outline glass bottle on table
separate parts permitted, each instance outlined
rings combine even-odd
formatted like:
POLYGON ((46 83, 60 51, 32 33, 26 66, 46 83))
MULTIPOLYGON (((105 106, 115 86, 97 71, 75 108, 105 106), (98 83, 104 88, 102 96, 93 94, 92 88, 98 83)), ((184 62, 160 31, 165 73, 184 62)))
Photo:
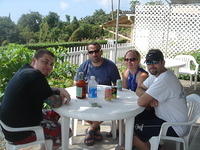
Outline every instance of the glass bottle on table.
POLYGON ((76 97, 80 99, 85 99, 86 98, 87 88, 86 89, 87 84, 85 80, 84 79, 84 73, 83 72, 79 72, 78 75, 78 80, 76 82, 76 97))

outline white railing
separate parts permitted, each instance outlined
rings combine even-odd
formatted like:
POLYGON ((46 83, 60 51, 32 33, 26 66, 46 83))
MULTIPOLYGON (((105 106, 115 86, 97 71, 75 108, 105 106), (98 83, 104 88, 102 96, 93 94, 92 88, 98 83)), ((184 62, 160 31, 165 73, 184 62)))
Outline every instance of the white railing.
MULTIPOLYGON (((116 56, 116 58, 123 57, 126 52, 127 51, 134 48, 133 44, 131 43, 120 43, 122 44, 117 44, 117 55, 115 55, 115 54, 116 49, 116 45, 110 44, 105 44, 101 45, 102 47, 103 53, 103 57, 106 58, 107 58, 113 61, 115 60, 115 57, 116 56)), ((67 55, 65 57, 65 61, 69 61, 70 63, 79 65, 83 63, 84 61, 88 59, 87 51, 87 47, 85 46, 81 46, 79 47, 73 47, 69 48, 67 55)))

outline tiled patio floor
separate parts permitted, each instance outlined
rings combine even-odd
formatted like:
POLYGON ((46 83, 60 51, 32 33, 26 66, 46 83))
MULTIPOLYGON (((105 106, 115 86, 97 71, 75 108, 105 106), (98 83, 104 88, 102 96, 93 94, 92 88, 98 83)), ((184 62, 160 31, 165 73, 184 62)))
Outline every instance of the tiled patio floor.
POLYGON ((111 121, 105 122, 101 125, 101 129, 103 136, 103 141, 99 142, 97 142, 93 145, 95 146, 86 146, 84 143, 85 131, 89 126, 87 124, 83 125, 81 125, 81 121, 79 121, 77 129, 78 133, 77 133, 78 135, 77 136, 73 138, 73 145, 70 145, 70 149, 75 150, 114 150, 114 149, 117 144, 117 140, 113 140, 112 138, 108 138, 106 137, 106 133, 110 131, 110 127, 111 121))

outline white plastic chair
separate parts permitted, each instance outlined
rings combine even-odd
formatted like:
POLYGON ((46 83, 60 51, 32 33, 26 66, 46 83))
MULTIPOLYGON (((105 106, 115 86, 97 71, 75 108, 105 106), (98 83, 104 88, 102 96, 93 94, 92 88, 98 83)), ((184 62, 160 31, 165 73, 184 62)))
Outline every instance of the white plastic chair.
POLYGON ((196 61, 194 57, 190 55, 178 55, 174 58, 176 59, 184 62, 185 64, 186 62, 186 65, 182 67, 179 68, 179 73, 182 74, 189 74, 190 76, 190 82, 192 86, 192 78, 193 74, 195 78, 194 80, 195 80, 194 88, 196 91, 197 82, 197 78, 199 65, 196 61), (195 65, 195 69, 193 69, 191 68, 191 64, 194 64, 195 65))
POLYGON ((31 146, 40 145, 45 146, 43 147, 47 150, 52 150, 52 146, 53 144, 52 140, 45 140, 44 135, 43 128, 40 126, 25 127, 17 128, 9 127, 6 125, 0 120, 0 123, 3 128, 7 131, 13 132, 20 131, 34 131, 36 135, 36 141, 25 144, 23 144, 15 145, 5 139, 6 141, 6 149, 9 150, 17 150, 23 148, 25 148, 31 146))
POLYGON ((155 136, 150 139, 149 141, 151 146, 151 150, 157 150, 160 142, 160 140, 165 140, 176 141, 176 149, 180 149, 180 143, 183 143, 183 150, 188 150, 189 141, 191 136, 192 126, 193 126, 200 116, 200 96, 196 94, 192 94, 186 97, 188 105, 189 110, 188 114, 189 120, 188 122, 179 122, 171 123, 167 122, 163 123, 161 128, 159 136, 155 136), (173 125, 178 126, 186 126, 188 127, 188 131, 186 135, 182 137, 175 137, 167 136, 166 134, 169 127, 173 125))

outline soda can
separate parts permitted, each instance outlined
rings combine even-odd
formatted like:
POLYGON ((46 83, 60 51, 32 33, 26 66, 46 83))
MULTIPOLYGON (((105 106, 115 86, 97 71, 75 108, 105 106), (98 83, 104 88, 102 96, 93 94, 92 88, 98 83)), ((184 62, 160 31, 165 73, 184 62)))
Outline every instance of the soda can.
POLYGON ((111 101, 112 99, 112 91, 111 87, 106 87, 105 90, 105 95, 104 99, 108 101, 111 101))
POLYGON ((117 86, 113 86, 111 87, 112 91, 112 99, 116 99, 117 97, 117 86))
POLYGON ((117 81, 117 89, 120 91, 122 91, 122 81, 123 80, 119 79, 117 81))

